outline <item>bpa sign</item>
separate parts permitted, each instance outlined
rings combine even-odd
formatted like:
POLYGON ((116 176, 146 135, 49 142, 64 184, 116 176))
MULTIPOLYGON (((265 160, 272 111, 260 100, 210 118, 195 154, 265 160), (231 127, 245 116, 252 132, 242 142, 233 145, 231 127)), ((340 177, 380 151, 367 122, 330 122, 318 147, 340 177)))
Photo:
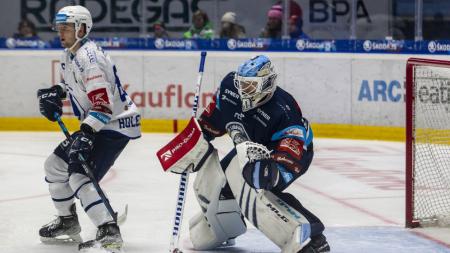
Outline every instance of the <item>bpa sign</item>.
MULTIPOLYGON (((350 17, 351 13, 351 4, 352 0, 334 0, 330 1, 326 0, 309 0, 309 23, 322 23, 329 22, 336 23, 339 16, 344 17, 350 17)), ((367 7, 363 0, 358 0, 356 8, 357 12, 357 19, 365 18, 369 24, 371 21, 367 7)))

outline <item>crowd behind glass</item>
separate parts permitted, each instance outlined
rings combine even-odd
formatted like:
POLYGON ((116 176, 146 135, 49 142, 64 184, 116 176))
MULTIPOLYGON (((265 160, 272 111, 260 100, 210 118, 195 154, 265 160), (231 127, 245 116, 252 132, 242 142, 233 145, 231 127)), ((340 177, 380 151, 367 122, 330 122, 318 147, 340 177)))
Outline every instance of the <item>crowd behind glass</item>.
MULTIPOLYGON (((304 32, 303 22, 304 18, 302 6, 294 0, 275 1, 270 8, 260 11, 259 15, 265 15, 266 23, 260 25, 260 31, 252 31, 250 34, 259 34, 255 36, 250 36, 246 28, 239 22, 240 18, 233 9, 224 11, 216 18, 219 20, 212 20, 206 11, 199 9, 193 11, 190 21, 192 25, 185 31, 174 31, 160 20, 146 25, 145 29, 138 37, 172 39, 241 39, 254 37, 276 39, 335 39, 333 38, 324 38, 317 34, 308 34, 304 32), (289 10, 286 16, 284 12, 285 7, 289 10)), ((372 18, 384 18, 389 20, 388 27, 389 32, 380 34, 379 38, 367 38, 371 39, 420 40, 450 40, 450 19, 447 13, 450 13, 450 5, 447 1, 425 0, 392 0, 391 13, 372 18)), ((1 37, 11 37, 15 39, 30 40, 37 40, 41 39, 34 23, 25 17, 19 23, 15 35, 5 34, 1 37)), ((368 39, 366 38, 358 38, 358 35, 350 31, 349 39, 368 39)), ((354 22, 354 26, 358 27, 358 14, 354 13, 355 20, 348 22, 354 22)), ((116 36, 122 37, 119 31, 116 36)), ((103 37, 98 32, 97 37, 103 37)), ((95 25, 93 31, 95 37, 95 25)), ((357 11, 355 7, 352 11, 357 11)))

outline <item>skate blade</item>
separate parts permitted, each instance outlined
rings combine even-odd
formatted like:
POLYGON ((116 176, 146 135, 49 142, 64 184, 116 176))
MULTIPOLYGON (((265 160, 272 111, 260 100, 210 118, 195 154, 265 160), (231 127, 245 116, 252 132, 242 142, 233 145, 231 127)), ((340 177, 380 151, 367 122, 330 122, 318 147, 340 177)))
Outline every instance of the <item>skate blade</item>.
POLYGON ((222 243, 219 247, 220 248, 231 247, 235 245, 236 243, 235 244, 235 239, 230 239, 222 243))
POLYGON ((82 239, 79 233, 74 235, 63 235, 56 237, 51 238, 49 237, 40 237, 41 242, 47 244, 77 244, 82 242, 82 239))
POLYGON ((99 252, 99 251, 107 253, 124 253, 122 246, 123 246, 122 243, 112 243, 102 244, 98 242, 88 242, 84 244, 83 243, 79 245, 79 252, 85 252, 83 253, 94 252, 99 252))

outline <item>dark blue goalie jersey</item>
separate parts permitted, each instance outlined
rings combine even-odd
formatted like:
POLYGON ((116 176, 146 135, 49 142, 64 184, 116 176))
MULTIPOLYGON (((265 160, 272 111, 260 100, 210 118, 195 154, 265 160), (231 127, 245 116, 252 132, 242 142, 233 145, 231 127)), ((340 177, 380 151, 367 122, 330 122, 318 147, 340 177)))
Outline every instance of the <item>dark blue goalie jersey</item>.
POLYGON ((234 85, 234 72, 231 72, 223 79, 215 97, 202 114, 199 120, 199 122, 206 136, 209 140, 227 133, 231 137, 235 145, 245 141, 250 141, 259 143, 265 145, 269 150, 273 150, 271 156, 276 163, 284 181, 277 188, 284 189, 298 177, 306 172, 312 160, 313 154, 313 134, 307 119, 303 118, 301 110, 294 98, 287 92, 281 88, 277 87, 273 97, 266 103, 256 108, 246 112, 242 112, 241 100, 237 89, 234 85))

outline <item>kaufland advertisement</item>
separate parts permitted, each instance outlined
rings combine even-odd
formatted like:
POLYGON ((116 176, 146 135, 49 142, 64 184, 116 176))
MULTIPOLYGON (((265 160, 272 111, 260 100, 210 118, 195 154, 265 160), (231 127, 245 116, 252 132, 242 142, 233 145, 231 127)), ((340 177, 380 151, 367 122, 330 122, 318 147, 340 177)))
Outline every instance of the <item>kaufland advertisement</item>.
MULTIPOLYGON (((409 56, 405 55, 332 54, 324 53, 266 53, 272 60, 279 75, 278 85, 292 93, 299 103, 306 117, 315 123, 327 123, 388 126, 404 126, 405 115, 404 108, 404 86, 406 61, 409 56)), ((141 110, 144 119, 186 119, 190 117, 194 96, 200 53, 196 52, 119 51, 109 52, 117 66, 119 78, 126 91, 141 110)), ((59 81, 58 71, 60 51, 32 51, 1 51, 0 63, 3 67, 0 73, 1 86, 0 100, 0 117, 40 117, 36 95, 37 89, 47 87, 59 81)), ((240 63, 256 54, 256 52, 210 52, 206 60, 205 71, 199 101, 202 108, 208 104, 222 78, 229 72, 235 70, 240 63)), ((70 106, 66 102, 64 108, 65 113, 70 115, 70 106)))

